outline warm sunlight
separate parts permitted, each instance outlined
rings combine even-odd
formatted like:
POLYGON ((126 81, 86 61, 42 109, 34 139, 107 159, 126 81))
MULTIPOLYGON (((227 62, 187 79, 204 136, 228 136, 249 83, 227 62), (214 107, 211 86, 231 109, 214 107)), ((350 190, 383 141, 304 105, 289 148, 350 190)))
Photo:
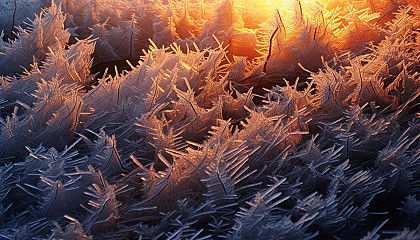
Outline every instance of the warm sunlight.
POLYGON ((420 239, 420 0, 68 0, 0 0, 0 239, 103 240, 109 239, 200 240, 223 239, 235 240, 390 239, 420 239))

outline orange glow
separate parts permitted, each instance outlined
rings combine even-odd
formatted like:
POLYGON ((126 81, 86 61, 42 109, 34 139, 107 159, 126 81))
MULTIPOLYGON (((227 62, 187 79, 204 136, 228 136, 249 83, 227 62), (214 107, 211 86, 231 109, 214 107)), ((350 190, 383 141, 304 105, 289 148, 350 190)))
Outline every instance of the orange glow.
POLYGON ((248 60, 259 59, 265 60, 270 49, 275 57, 271 59, 278 67, 277 72, 295 72, 299 63, 309 66, 314 65, 314 70, 321 66, 321 56, 325 59, 350 51, 355 52, 365 48, 370 42, 377 43, 382 39, 381 24, 384 20, 389 21, 398 6, 394 6, 392 1, 387 0, 375 1, 363 1, 352 0, 348 1, 338 0, 273 0, 257 1, 249 0, 233 0, 228 2, 230 9, 230 16, 235 27, 231 35, 222 40, 228 45, 228 56, 231 60, 235 56, 245 56, 248 60))

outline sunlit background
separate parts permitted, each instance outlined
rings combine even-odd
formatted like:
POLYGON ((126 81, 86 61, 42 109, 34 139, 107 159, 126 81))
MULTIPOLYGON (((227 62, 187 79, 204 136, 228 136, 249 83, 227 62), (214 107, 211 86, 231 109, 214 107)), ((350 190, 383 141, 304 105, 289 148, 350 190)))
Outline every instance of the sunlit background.
POLYGON ((420 104, 420 2, 416 0, 328 0, 324 1, 296 0, 0 0, 0 119, 0 239, 45 239, 62 240, 123 239, 303 239, 420 239, 420 104))

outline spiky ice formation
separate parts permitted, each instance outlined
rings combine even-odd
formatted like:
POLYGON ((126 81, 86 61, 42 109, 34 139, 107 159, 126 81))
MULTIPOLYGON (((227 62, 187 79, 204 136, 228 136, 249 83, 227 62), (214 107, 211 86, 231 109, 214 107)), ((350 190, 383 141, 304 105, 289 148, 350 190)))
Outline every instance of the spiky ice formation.
POLYGON ((326 1, 322 4, 312 1, 172 1, 118 0, 84 1, 62 0, 54 2, 32 21, 28 29, 20 29, 15 40, 1 43, 0 120, 0 237, 7 239, 327 239, 381 238, 416 239, 419 235, 420 120, 418 112, 419 90, 420 11, 418 1, 346 1, 326 1))

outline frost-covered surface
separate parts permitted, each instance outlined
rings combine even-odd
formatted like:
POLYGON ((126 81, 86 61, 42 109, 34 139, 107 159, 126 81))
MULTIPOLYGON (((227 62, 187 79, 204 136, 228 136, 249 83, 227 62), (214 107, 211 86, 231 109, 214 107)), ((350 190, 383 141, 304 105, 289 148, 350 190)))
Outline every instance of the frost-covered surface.
POLYGON ((418 1, 326 1, 324 5, 309 1, 201 1, 93 0, 89 1, 57 0, 31 19, 29 27, 16 29, 16 40, 0 43, 0 238, 7 239, 321 239, 420 239, 420 114, 420 7, 418 1))
POLYGON ((18 26, 26 27, 26 24, 23 24, 29 19, 33 19, 34 15, 40 13, 41 9, 48 6, 49 1, 45 0, 0 0, 0 31, 2 29, 7 37, 12 37, 12 26, 14 32, 18 26))

